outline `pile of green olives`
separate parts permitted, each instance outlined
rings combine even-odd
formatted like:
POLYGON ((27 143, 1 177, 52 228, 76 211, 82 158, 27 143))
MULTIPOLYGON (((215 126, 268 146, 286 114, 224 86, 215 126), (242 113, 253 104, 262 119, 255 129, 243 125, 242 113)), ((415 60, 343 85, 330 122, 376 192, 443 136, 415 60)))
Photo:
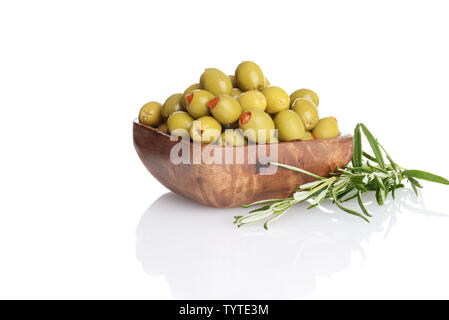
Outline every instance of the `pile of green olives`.
POLYGON ((139 111, 139 122, 158 129, 162 132, 205 144, 213 143, 226 146, 241 146, 250 143, 276 143, 284 141, 326 139, 335 138, 340 134, 337 120, 333 117, 325 117, 320 119, 318 110, 319 98, 314 91, 307 89, 300 89, 289 94, 279 86, 272 86, 256 63, 249 61, 243 61, 237 67, 233 75, 227 75, 217 68, 207 68, 201 75, 198 82, 187 87, 183 93, 175 93, 168 97, 163 104, 155 101, 148 102, 139 111))

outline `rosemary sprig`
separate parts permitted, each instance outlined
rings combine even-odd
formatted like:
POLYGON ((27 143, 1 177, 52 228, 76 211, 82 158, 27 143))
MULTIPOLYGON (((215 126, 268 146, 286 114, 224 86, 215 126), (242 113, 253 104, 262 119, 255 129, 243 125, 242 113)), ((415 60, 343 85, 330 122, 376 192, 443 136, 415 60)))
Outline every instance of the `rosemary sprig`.
POLYGON ((363 123, 358 123, 354 131, 354 148, 352 166, 346 166, 342 168, 336 168, 336 172, 329 173, 329 178, 321 177, 303 169, 276 162, 269 162, 270 165, 274 165, 310 176, 318 180, 299 186, 292 196, 287 198, 263 200, 242 207, 246 208, 260 206, 243 216, 236 216, 234 223, 239 227, 247 224, 265 220, 264 228, 268 230, 268 225, 282 216, 293 206, 302 202, 310 203, 309 209, 317 206, 326 199, 332 200, 342 211, 359 217, 368 222, 371 215, 364 206, 362 198, 363 194, 371 191, 375 192, 378 205, 383 205, 390 192, 394 200, 396 190, 405 187, 404 180, 408 181, 416 194, 418 195, 418 188, 423 188, 417 179, 449 185, 449 181, 441 176, 419 170, 407 170, 395 163, 383 146, 379 144, 377 140, 363 123), (357 198, 361 212, 346 208, 342 203, 357 198), (374 155, 374 156, 362 150, 362 132, 366 138, 374 155), (387 164, 384 159, 384 155, 388 162, 387 164))

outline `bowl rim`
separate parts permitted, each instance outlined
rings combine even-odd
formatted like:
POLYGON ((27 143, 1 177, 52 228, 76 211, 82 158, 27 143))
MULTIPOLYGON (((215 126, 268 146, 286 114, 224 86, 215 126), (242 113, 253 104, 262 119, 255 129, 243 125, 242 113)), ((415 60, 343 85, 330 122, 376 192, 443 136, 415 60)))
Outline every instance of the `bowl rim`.
MULTIPOLYGON (((317 143, 321 143, 324 141, 334 141, 349 140, 353 138, 353 134, 345 133, 340 132, 340 134, 338 137, 326 139, 304 140, 298 140, 300 139, 289 141, 281 141, 273 143, 265 144, 249 144, 242 146, 232 146, 220 145, 215 143, 209 144, 201 144, 202 147, 209 146, 219 147, 224 148, 245 148, 251 145, 282 145, 298 143, 304 144, 317 143)), ((138 122, 138 118, 134 118, 133 124, 146 129, 167 138, 171 138, 172 136, 158 129, 145 124, 138 122)), ((191 145, 197 144, 197 142, 189 141, 188 143, 191 145)), ((186 143, 188 142, 179 137, 178 141, 182 141, 186 143)))

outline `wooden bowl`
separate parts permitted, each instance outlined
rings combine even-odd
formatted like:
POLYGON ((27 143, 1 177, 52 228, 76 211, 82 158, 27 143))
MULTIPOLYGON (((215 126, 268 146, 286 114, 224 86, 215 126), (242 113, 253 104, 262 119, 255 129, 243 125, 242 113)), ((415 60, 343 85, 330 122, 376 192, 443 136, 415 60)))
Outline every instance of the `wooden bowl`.
MULTIPOLYGON (((315 180, 309 176, 282 168, 264 165, 266 157, 257 155, 256 160, 248 151, 256 145, 234 147, 214 145, 202 145, 185 141, 172 141, 170 136, 156 129, 134 121, 133 128, 134 146, 141 160, 150 173, 169 190, 205 205, 215 207, 235 207, 261 200, 290 196, 299 185, 315 180), (199 164, 192 164, 194 147, 203 151, 206 147, 210 156, 221 155, 224 160, 226 153, 233 155, 235 160, 237 151, 243 154, 244 160, 242 164, 221 164, 211 163, 202 159, 199 164), (170 159, 171 148, 178 143, 185 144, 184 147, 190 150, 190 163, 174 164, 170 159), (262 174, 268 170, 277 171, 270 175, 262 174)), ((336 138, 321 140, 281 142, 275 145, 259 145, 255 146, 270 156, 273 151, 270 147, 277 148, 278 156, 278 162, 302 168, 321 176, 326 176, 338 166, 341 167, 349 163, 352 157, 353 147, 353 138, 349 135, 342 135, 336 138)))

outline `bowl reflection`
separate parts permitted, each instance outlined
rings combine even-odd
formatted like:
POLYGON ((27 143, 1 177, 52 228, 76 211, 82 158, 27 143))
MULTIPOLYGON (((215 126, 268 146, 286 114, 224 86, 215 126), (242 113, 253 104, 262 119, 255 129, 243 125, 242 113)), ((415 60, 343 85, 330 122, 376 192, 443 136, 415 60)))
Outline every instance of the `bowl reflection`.
MULTIPOLYGON (((366 206, 374 215, 373 221, 369 224, 359 219, 336 210, 331 202, 325 203, 321 209, 305 210, 306 205, 299 205, 277 222, 272 224, 269 231, 264 230, 260 224, 247 226, 238 229, 231 223, 233 216, 246 213, 248 209, 214 209, 206 207, 172 193, 165 194, 158 199, 146 210, 137 228, 137 257, 148 275, 163 275, 168 283, 175 298, 180 299, 288 299, 306 296, 314 290, 318 277, 327 277, 350 266, 353 254, 358 253, 364 260, 364 246, 375 233, 383 233, 385 237, 395 224, 397 213, 406 210, 429 214, 419 206, 410 190, 405 189, 398 192, 396 201, 388 201, 382 208, 373 203, 366 206)), ((356 202, 347 205, 356 208, 356 202)))

